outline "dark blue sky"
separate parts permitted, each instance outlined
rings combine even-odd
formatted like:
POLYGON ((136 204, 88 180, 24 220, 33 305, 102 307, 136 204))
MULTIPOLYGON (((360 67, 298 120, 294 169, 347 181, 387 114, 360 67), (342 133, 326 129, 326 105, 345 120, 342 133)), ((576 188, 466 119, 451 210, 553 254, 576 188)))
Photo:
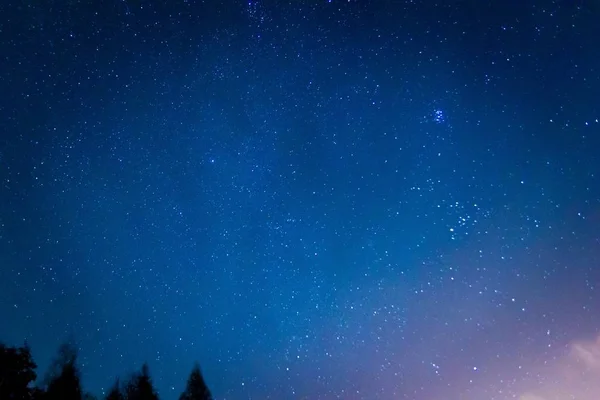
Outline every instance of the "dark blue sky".
POLYGON ((0 5, 0 340, 13 344, 29 341, 42 374, 61 342, 73 336, 80 346, 84 386, 97 395, 147 360, 162 399, 176 399, 195 360, 200 361, 207 381, 217 399, 512 399, 530 391, 579 391, 582 400, 598 399, 600 388, 561 380, 565 368, 586 349, 593 355, 600 326, 600 60, 598 49, 600 7, 596 1, 319 1, 51 1, 30 3, 10 0, 0 5))

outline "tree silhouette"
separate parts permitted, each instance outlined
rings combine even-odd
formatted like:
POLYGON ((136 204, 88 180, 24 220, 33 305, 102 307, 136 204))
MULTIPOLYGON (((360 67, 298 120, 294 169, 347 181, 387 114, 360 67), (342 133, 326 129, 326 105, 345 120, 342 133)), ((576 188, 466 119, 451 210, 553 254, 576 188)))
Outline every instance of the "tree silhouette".
POLYGON ((191 373, 188 379, 185 391, 180 395, 179 400, 211 400, 213 399, 210 391, 206 384, 204 379, 201 373, 199 365, 196 363, 193 368, 191 373))
POLYGON ((46 392, 44 398, 46 400, 82 400, 82 391, 80 381, 80 373, 76 364, 77 358, 77 350, 72 343, 65 343, 59 348, 58 357, 51 366, 47 378, 46 392))
POLYGON ((36 366, 32 359, 30 350, 27 344, 21 347, 8 347, 0 343, 0 399, 15 400, 27 399, 31 398, 32 392, 30 385, 37 377, 35 370, 36 366))
POLYGON ((33 400, 44 400, 45 398, 45 393, 41 388, 37 387, 33 387, 31 391, 31 396, 29 397, 33 400))
MULTIPOLYGON (((41 386, 32 386, 37 377, 35 370, 36 366, 32 358, 31 352, 27 344, 21 347, 8 347, 0 342, 0 400, 97 400, 96 396, 88 392, 84 392, 81 386, 80 370, 77 364, 78 349, 70 340, 60 346, 57 356, 50 366, 41 386)), ((117 377, 104 400, 159 400, 150 375, 148 366, 145 362, 140 371, 133 374, 126 384, 122 385, 117 377)), ((214 400, 201 372, 200 367, 196 362, 188 378, 185 390, 180 395, 179 400, 214 400)))
POLYGON ((114 384, 109 391, 106 397, 106 400, 124 400, 124 397, 121 391, 119 379, 117 378, 114 384))
POLYGON ((134 375, 130 380, 125 389, 125 396, 126 400, 158 400, 158 397, 154 388, 150 377, 148 365, 144 364, 142 367, 141 372, 134 375))

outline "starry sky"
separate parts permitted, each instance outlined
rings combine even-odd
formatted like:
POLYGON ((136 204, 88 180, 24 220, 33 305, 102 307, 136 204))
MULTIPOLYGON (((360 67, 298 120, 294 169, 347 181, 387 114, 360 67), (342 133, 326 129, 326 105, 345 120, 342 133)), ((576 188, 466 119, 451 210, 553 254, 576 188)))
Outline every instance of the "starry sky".
POLYGON ((0 340, 13 345, 28 340, 42 375, 63 340, 74 337, 79 345, 84 388, 100 396, 114 381, 147 361, 162 399, 176 400, 196 359, 217 399, 273 399, 558 400, 575 393, 579 400, 599 398, 600 354, 600 84, 600 4, 595 0, 444 1, 390 0, 239 1, 59 0, 32 2, 9 0, 0 2, 0 340))

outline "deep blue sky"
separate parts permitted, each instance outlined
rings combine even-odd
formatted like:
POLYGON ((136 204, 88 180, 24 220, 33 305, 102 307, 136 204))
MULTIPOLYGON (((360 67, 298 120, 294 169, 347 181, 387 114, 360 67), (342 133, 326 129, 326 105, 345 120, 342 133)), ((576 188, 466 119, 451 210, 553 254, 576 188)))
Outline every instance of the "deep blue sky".
POLYGON ((79 344, 85 388, 97 394, 147 360, 162 399, 175 400, 195 360, 199 361, 217 399, 508 399, 559 383, 563 359, 600 331, 600 57, 600 5, 595 1, 368 1, 133 1, 7 1, 0 2, 0 340, 13 344, 29 341, 42 375, 61 341, 73 336, 79 344))

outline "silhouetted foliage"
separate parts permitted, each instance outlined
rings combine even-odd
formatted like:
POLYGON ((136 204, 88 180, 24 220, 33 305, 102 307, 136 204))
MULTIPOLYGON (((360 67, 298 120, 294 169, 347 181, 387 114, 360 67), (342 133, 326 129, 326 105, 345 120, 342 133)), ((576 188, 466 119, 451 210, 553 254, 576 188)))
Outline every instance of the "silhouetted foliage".
MULTIPOLYGON (((31 352, 27 344, 21 347, 9 347, 0 343, 0 400, 99 400, 96 396, 88 392, 84 392, 81 386, 80 372, 77 364, 78 352, 77 347, 71 342, 67 342, 60 346, 56 358, 49 367, 41 386, 33 386, 37 376, 35 371, 36 365, 32 359, 31 352)), ((125 385, 121 384, 118 377, 103 400, 159 400, 150 375, 148 366, 145 362, 140 370, 132 375, 125 385)), ((188 378, 185 389, 178 400, 214 400, 202 374, 199 366, 196 362, 188 378)))
POLYGON ((127 384, 125 390, 125 400, 158 400, 158 397, 154 388, 150 377, 148 365, 144 364, 142 367, 141 372, 134 375, 127 384))
POLYGON ((124 400, 124 397, 121 391, 119 378, 118 380, 118 377, 115 382, 109 391, 106 397, 106 400, 124 400))
POLYGON ((31 391, 31 399, 34 400, 44 400, 45 393, 42 389, 37 387, 33 387, 31 391))
POLYGON ((32 359, 30 350, 26 343, 23 347, 10 347, 0 344, 0 399, 5 400, 21 400, 30 399, 32 395, 32 389, 29 385, 38 377, 35 371, 36 365, 32 359))
POLYGON ((46 392, 44 396, 44 400, 82 400, 82 391, 80 381, 80 374, 76 364, 77 358, 77 350, 73 344, 69 343, 65 343, 59 349, 58 356, 50 368, 47 378, 46 392))
POLYGON ((213 399, 209 389, 206 384, 204 379, 201 373, 200 368, 197 363, 193 368, 191 373, 188 379, 186 388, 184 392, 180 395, 179 400, 211 400, 213 399))

